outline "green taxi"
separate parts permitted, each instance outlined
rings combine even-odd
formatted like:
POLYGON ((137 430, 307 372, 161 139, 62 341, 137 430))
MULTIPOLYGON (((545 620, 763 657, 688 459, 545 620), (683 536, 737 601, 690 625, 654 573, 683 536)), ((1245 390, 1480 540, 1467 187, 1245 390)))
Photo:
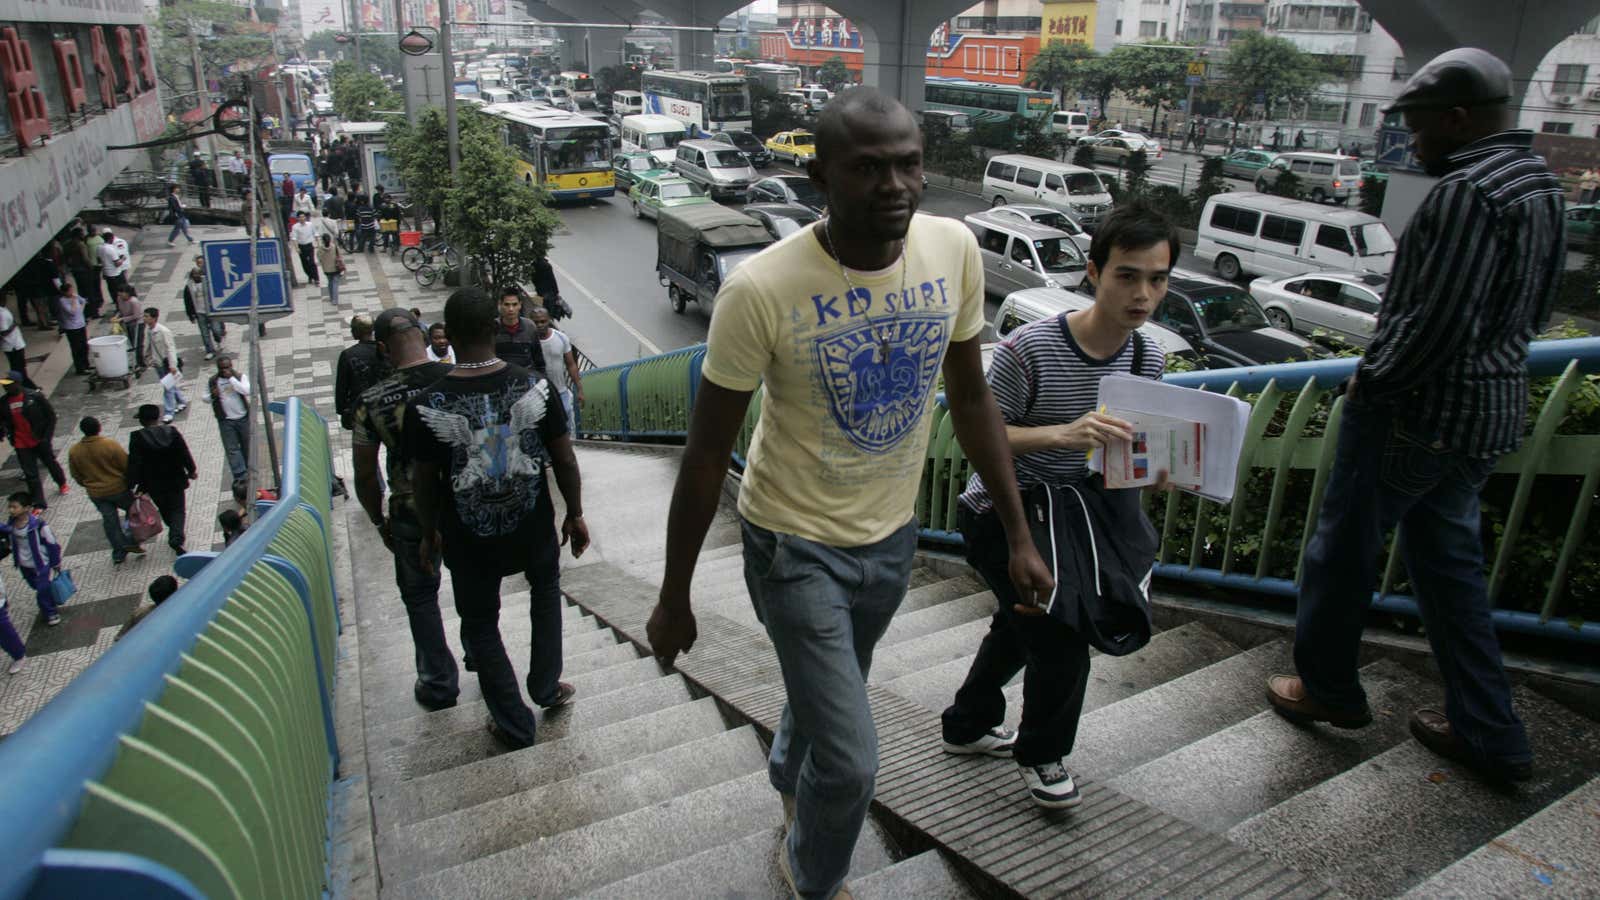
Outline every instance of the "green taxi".
POLYGON ((701 186, 682 177, 664 172, 637 175, 628 193, 635 217, 658 219, 661 209, 713 203, 712 199, 701 186))
POLYGON ((668 170, 662 168, 649 151, 627 151, 615 155, 611 161, 616 187, 620 191, 628 191, 639 177, 650 174, 667 174, 668 170))

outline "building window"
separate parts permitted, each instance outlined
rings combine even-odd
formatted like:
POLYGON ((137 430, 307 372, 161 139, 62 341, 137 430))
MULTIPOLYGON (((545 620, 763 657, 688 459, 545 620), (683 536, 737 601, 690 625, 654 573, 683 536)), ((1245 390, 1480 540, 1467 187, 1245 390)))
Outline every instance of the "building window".
POLYGON ((1547 121, 1542 124, 1541 128, 1541 132, 1546 134, 1571 135, 1573 126, 1571 122, 1561 122, 1547 121))
POLYGON ((1139 36, 1142 38, 1153 38, 1157 36, 1158 23, 1154 21, 1141 21, 1139 28, 1139 36))
POLYGON ((1014 16, 962 16, 955 20, 956 31, 992 33, 1017 33, 1038 32, 1042 24, 1042 17, 1014 16))
POLYGON ((1168 36, 1168 23, 1164 21, 1160 23, 1160 37, 1165 40, 1168 36))
POLYGON ((1122 19, 1115 20, 1114 35, 1119 36, 1122 34, 1122 19))
POLYGON ((1554 94, 1563 95, 1575 95, 1582 92, 1586 78, 1587 65, 1579 64, 1560 64, 1555 67, 1555 73, 1551 89, 1554 94))
POLYGON ((1363 103, 1361 109, 1359 123, 1359 127, 1366 128, 1374 127, 1377 107, 1376 103, 1363 103))
POLYGON ((1400 81, 1408 79, 1411 75, 1411 71, 1404 57, 1395 57, 1393 61, 1391 80, 1396 81, 1400 81))

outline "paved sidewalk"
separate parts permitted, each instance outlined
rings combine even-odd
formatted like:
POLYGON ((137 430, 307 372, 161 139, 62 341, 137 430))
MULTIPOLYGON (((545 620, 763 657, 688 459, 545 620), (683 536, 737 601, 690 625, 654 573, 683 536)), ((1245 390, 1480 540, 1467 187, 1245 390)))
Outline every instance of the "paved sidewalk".
MULTIPOLYGON (((114 568, 98 514, 80 485, 60 497, 47 473, 41 472, 50 504, 44 515, 63 547, 64 567, 72 571, 79 593, 61 610, 65 622, 54 628, 44 625, 33 595, 9 559, 0 563, 10 617, 27 644, 28 663, 17 676, 0 675, 0 735, 11 733, 111 646, 114 635, 143 600, 149 582, 170 570, 174 557, 163 534, 146 544, 147 553, 114 568)), ((356 254, 347 257, 349 272, 337 309, 327 302, 325 290, 296 289, 294 315, 269 323, 263 349, 269 399, 300 395, 333 421, 334 364, 348 341, 348 319, 355 311, 375 313, 397 298, 388 287, 395 275, 405 275, 399 303, 421 307, 430 319, 438 318, 447 290, 423 291, 394 259, 356 254)), ((187 548, 194 550, 222 549, 216 515, 231 505, 231 482, 220 437, 204 387, 216 364, 205 360, 198 329, 184 317, 180 289, 197 247, 166 244, 166 226, 150 226, 135 234, 116 229, 130 241, 134 263, 132 279, 148 308, 156 308, 175 333, 186 368, 184 389, 192 405, 174 419, 191 448, 202 476, 188 490, 187 548)), ((140 403, 160 403, 162 390, 150 371, 128 391, 111 385, 91 394, 85 379, 70 374, 70 353, 65 340, 52 330, 32 328, 25 330, 30 375, 46 392, 60 417, 54 447, 64 470, 69 447, 79 439, 78 420, 87 414, 99 417, 105 434, 126 446, 140 403)), ((0 492, 26 489, 9 444, 0 443, 0 492)), ((348 437, 333 423, 336 466, 350 484, 348 437)), ((224 345, 244 366, 243 324, 229 324, 224 345)), ((197 240, 241 236, 240 228, 195 225, 191 230, 197 240)), ((256 428, 259 455, 257 473, 266 472, 266 455, 256 428)), ((108 333, 106 324, 93 323, 90 337, 108 333)))

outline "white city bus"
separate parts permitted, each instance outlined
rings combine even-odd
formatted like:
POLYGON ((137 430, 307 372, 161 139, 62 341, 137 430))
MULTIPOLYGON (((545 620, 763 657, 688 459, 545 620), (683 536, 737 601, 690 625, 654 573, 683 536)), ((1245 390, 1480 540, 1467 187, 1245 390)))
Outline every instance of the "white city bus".
POLYGON ((555 76, 554 85, 566 88, 572 99, 579 109, 595 109, 597 105, 595 79, 587 73, 575 71, 564 71, 555 76))
POLYGON ((680 72, 653 70, 642 74, 645 113, 669 116, 685 124, 687 135, 692 138, 728 130, 750 131, 752 127, 751 104, 747 80, 743 76, 700 72, 680 72))

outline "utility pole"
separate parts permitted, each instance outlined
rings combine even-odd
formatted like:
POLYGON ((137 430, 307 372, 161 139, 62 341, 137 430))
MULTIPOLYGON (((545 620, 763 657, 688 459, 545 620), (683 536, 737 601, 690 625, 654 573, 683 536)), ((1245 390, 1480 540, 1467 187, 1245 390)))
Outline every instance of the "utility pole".
POLYGON ((460 168, 457 108, 454 91, 455 70, 451 51, 453 10, 451 0, 439 0, 440 18, 440 48, 443 71, 443 87, 446 118, 448 158, 452 182, 460 168))
MULTIPOLYGON (((402 91, 407 122, 415 124, 415 115, 414 104, 409 85, 410 75, 407 57, 401 57, 401 73, 402 91)), ((404 13, 403 0, 395 0, 394 7, 396 42, 396 47, 399 48, 399 41, 407 32, 404 13)))
MULTIPOLYGON (((259 205, 262 179, 270 186, 271 181, 258 150, 258 130, 255 126, 254 90, 249 90, 248 110, 251 123, 248 146, 252 165, 249 212, 250 256, 250 300, 245 339, 250 342, 251 352, 250 368, 255 381, 253 395, 260 413, 275 491, 282 493, 276 444, 273 434, 260 334, 260 320, 256 277, 261 226, 259 205)), ((284 254, 287 244, 286 236, 278 245, 284 269, 290 268, 289 259, 284 254)), ((249 483, 246 496, 254 493, 255 466, 247 468, 249 483)), ((254 458, 253 447, 246 447, 247 458, 254 458)), ((290 289, 286 278, 283 290, 290 289)))
MULTIPOLYGON (((204 113, 204 120, 208 128, 213 112, 208 85, 204 74, 194 20, 188 19, 187 26, 195 88, 199 95, 200 106, 204 113)), ((207 151, 210 156, 212 166, 219 165, 214 134, 207 134, 207 151)), ((220 172, 217 176, 220 184, 220 172)))
POLYGON ((354 50, 354 60, 358 72, 366 72, 362 62, 362 56, 360 44, 361 29, 362 25, 360 14, 359 0, 350 0, 350 7, 352 14, 352 42, 354 50))

